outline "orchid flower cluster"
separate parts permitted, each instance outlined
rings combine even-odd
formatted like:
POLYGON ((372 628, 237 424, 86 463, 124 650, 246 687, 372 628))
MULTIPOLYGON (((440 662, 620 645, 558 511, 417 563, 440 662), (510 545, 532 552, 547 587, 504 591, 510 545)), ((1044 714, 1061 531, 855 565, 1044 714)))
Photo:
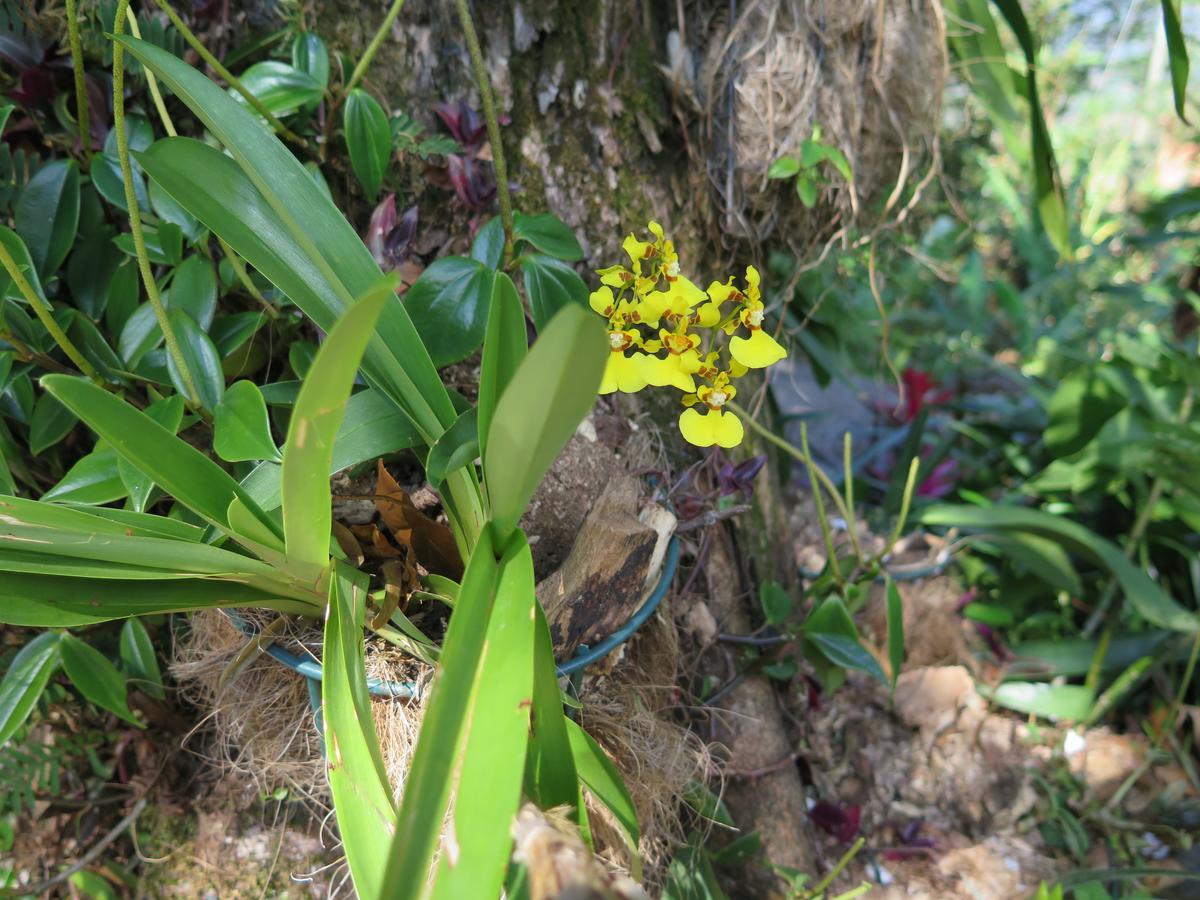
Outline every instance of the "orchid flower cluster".
POLYGON ((599 393, 634 393, 648 386, 675 387, 683 393, 679 427, 684 439, 697 446, 736 447, 745 433, 739 417, 725 408, 738 393, 733 381, 751 369, 765 368, 783 359, 787 352, 763 327, 764 306, 761 299, 759 271, 750 265, 740 286, 732 275, 724 282, 713 281, 705 292, 681 273, 676 249, 657 222, 647 224, 652 240, 643 241, 630 234, 622 244, 631 265, 615 265, 598 271, 602 286, 590 295, 590 307, 608 320, 609 356, 599 393), (723 332, 729 340, 718 340, 723 332))

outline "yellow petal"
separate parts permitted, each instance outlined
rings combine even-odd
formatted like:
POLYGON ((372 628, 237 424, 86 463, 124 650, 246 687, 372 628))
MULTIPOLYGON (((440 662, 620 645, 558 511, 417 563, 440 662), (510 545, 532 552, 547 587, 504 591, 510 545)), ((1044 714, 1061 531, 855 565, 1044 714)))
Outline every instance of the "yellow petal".
POLYGON ((689 408, 682 413, 679 419, 680 430, 685 440, 699 447, 708 447, 714 444, 726 448, 737 446, 744 438, 744 428, 735 414, 709 410, 703 413, 695 408, 689 408))
POLYGON ((752 331, 750 338, 736 336, 731 339, 729 346, 731 354, 737 362, 750 368, 764 368, 786 358, 786 350, 768 334, 762 330, 752 331))
POLYGON ((688 354, 679 355, 669 354, 664 360, 653 356, 643 356, 642 371, 646 382, 655 386, 673 386, 686 393, 694 392, 696 387, 692 374, 686 369, 692 362, 686 358, 688 354))
POLYGON ((646 386, 647 382, 643 374, 642 361, 647 358, 644 354, 636 353, 628 358, 621 352, 611 352, 609 357, 599 390, 599 394, 607 394, 616 391, 627 393, 637 392, 646 386))
POLYGON ((648 229, 657 239, 661 243, 664 238, 664 231, 661 225, 656 222, 652 221, 648 223, 648 229))
POLYGON ((686 277, 680 276, 671 282, 670 286, 666 292, 671 308, 680 314, 702 302, 707 298, 706 293, 686 277))
POLYGON ((718 304, 714 302, 700 304, 696 311, 698 316, 697 320, 697 324, 701 327, 709 328, 714 327, 720 322, 721 314, 718 304))
POLYGON ((623 248, 631 260, 636 263, 645 257, 646 252, 652 245, 648 242, 639 241, 632 233, 623 240, 623 248))
POLYGON ((612 308, 614 303, 614 297, 613 292, 609 286, 603 286, 589 295, 589 304, 594 311, 602 315, 607 316, 612 308))

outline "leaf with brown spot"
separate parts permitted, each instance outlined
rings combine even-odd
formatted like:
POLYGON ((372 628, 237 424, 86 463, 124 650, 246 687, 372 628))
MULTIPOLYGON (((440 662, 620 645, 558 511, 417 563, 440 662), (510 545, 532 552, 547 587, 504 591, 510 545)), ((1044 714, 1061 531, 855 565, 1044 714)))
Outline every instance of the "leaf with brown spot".
POLYGON ((412 548, 418 563, 428 571, 457 580, 462 577, 463 567, 453 535, 447 527, 432 520, 417 509, 408 495, 379 461, 377 467, 377 484, 374 498, 379 513, 397 541, 412 548))

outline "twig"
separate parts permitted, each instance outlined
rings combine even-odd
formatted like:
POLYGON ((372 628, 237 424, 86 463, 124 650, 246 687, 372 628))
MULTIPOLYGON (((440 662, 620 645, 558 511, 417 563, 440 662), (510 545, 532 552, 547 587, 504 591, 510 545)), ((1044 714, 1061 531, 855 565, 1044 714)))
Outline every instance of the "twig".
MULTIPOLYGON (((123 179, 126 202, 139 269, 152 308, 163 335, 168 353, 178 369, 188 400, 196 407, 200 407, 200 396, 191 372, 161 299, 148 256, 131 165, 125 123, 124 76, 124 48, 122 43, 113 41, 113 89, 114 127, 116 131, 118 155, 123 179)), ((130 0, 119 0, 113 27, 115 36, 123 32, 130 0)))
POLYGON ((88 152, 91 148, 90 131, 90 114, 86 86, 76 0, 66 0, 65 6, 77 108, 76 113, 80 138, 85 160, 90 158, 88 152))
POLYGON ((773 764, 759 768, 747 770, 736 770, 726 769, 722 770, 722 774, 729 777, 754 780, 780 771, 795 763, 803 755, 798 752, 792 752, 773 764))
POLYGON ((676 526, 675 531, 681 533, 701 529, 749 511, 753 507, 745 504, 739 504, 727 508, 710 510, 694 518, 683 521, 676 526))
POLYGON ((22 895, 38 896, 66 880, 89 865, 94 860, 127 829, 135 822, 147 804, 147 799, 144 795, 134 805, 129 813, 88 850, 86 854, 64 871, 41 883, 28 888, 21 888, 22 895))
POLYGON ((503 150, 498 118, 482 51, 466 0, 456 0, 457 11, 474 68, 492 151, 492 159, 496 179, 501 221, 505 236, 502 265, 507 265, 512 259, 514 244, 514 222, 508 183, 506 162, 503 150))
POLYGON ((394 0, 384 20, 368 45, 352 73, 351 77, 344 90, 343 96, 348 95, 363 79, 372 61, 397 18, 406 0, 394 0))

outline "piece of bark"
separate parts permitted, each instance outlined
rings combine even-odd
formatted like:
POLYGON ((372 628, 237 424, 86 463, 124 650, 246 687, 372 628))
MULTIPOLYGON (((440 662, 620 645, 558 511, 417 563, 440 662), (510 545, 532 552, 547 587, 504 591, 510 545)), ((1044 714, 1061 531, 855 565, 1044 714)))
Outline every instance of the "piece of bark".
POLYGON ((587 848, 570 822, 557 815, 559 822, 552 822, 547 814, 531 804, 525 804, 513 825, 514 858, 525 865, 528 876, 528 889, 531 900, 648 900, 648 894, 627 876, 615 873, 600 863, 587 848))
MULTIPOLYGON (((724 799, 740 832, 758 831, 767 857, 775 864, 814 873, 816 856, 806 809, 804 789, 795 765, 777 766, 795 750, 785 730, 776 693, 766 676, 749 675, 732 689, 720 705, 726 713, 718 716, 718 741, 727 746, 732 767, 740 771, 764 770, 763 776, 755 778, 732 778, 726 783, 724 799)), ((704 567, 709 591, 708 605, 723 631, 744 634, 751 630, 748 614, 740 598, 744 596, 728 533, 723 529, 714 529, 704 567)), ((777 886, 771 878, 768 883, 754 887, 765 892, 777 886)))
POLYGON ((558 659, 570 658, 582 644, 593 646, 625 624, 641 605, 658 574, 675 521, 674 516, 659 506, 650 505, 638 516, 639 485, 633 478, 622 474, 614 477, 588 514, 562 567, 537 585, 537 596, 545 611, 558 659))

